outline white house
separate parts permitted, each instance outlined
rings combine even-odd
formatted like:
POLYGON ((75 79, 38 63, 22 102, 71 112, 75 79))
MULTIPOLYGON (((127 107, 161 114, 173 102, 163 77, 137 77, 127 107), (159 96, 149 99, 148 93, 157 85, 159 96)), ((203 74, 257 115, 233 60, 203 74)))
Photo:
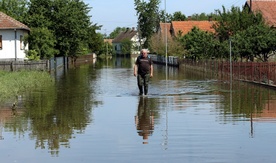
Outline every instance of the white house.
POLYGON ((28 50, 28 45, 24 45, 23 37, 29 33, 30 32, 30 28, 18 21, 2 12, 0 12, 0 60, 9 61, 13 60, 18 61, 24 60, 26 58, 26 54, 25 51, 28 50))
POLYGON ((134 29, 136 28, 127 28, 127 30, 122 32, 112 41, 113 49, 114 50, 116 54, 122 54, 122 42, 127 39, 128 40, 132 41, 133 45, 133 47, 131 53, 134 54, 139 54, 139 50, 141 45, 139 45, 144 43, 144 39, 140 39, 139 36, 139 34, 137 30, 134 29))

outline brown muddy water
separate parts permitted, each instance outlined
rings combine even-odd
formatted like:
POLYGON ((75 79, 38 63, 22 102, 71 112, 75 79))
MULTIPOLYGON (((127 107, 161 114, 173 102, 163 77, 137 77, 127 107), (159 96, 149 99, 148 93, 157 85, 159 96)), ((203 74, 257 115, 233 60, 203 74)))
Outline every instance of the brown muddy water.
POLYGON ((276 91, 246 83, 221 81, 202 73, 169 67, 166 75, 165 66, 154 65, 154 77, 151 79, 148 96, 138 96, 138 91, 136 83, 136 79, 133 75, 133 58, 114 58, 109 60, 98 61, 94 64, 86 65, 63 72, 55 73, 56 83, 56 88, 46 88, 42 91, 26 93, 19 101, 20 107, 15 110, 0 108, 0 153, 1 163, 90 163, 94 162, 105 163, 113 162, 126 163, 144 162, 157 163, 163 162, 228 163, 258 163, 263 162, 268 163, 276 162, 275 154, 276 144, 276 91))

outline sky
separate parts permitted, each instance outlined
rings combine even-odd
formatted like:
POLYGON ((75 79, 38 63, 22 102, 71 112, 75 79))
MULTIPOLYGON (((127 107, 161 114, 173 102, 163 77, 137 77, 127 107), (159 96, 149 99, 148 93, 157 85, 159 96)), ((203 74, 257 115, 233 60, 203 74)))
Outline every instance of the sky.
MULTIPOLYGON (((118 27, 127 27, 131 28, 133 27, 137 28, 137 18, 136 11, 134 8, 134 0, 82 0, 91 7, 92 7, 90 12, 91 20, 92 24, 102 25, 102 29, 96 32, 109 35, 113 31, 118 27)), ((226 9, 230 9, 233 6, 241 7, 245 4, 246 0, 161 0, 159 8, 161 10, 166 10, 167 14, 172 14, 175 12, 179 11, 186 16, 191 16, 189 15, 204 13, 208 14, 210 13, 214 13, 216 9, 222 10, 223 5, 226 9)), ((147 2, 150 0, 144 0, 147 2)))

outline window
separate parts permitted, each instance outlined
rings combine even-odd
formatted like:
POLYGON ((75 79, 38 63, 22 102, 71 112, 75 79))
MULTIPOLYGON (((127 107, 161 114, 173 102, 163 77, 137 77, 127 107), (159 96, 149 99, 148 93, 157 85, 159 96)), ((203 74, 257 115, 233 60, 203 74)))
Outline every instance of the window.
POLYGON ((0 50, 2 50, 2 35, 0 35, 0 50))
POLYGON ((20 50, 23 50, 24 48, 23 36, 21 34, 20 36, 20 50))

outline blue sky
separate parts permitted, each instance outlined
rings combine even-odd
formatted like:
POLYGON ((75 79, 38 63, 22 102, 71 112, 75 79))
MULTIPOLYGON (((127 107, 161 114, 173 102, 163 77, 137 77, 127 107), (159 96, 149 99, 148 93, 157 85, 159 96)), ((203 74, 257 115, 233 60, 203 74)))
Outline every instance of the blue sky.
MULTIPOLYGON (((134 8, 134 0, 84 0, 85 3, 92 7, 90 14, 92 16, 91 20, 93 24, 97 23, 98 25, 102 25, 102 29, 98 32, 109 34, 117 27, 137 27, 137 18, 136 11, 134 8)), ((232 5, 241 7, 245 4, 246 0, 161 0, 160 9, 164 10, 166 5, 166 13, 172 14, 177 11, 181 11, 184 15, 188 16, 197 13, 199 14, 203 12, 207 14, 213 12, 217 9, 221 10, 224 5, 226 9, 230 9, 232 5)), ((144 0, 147 1, 149 0, 144 0)))

